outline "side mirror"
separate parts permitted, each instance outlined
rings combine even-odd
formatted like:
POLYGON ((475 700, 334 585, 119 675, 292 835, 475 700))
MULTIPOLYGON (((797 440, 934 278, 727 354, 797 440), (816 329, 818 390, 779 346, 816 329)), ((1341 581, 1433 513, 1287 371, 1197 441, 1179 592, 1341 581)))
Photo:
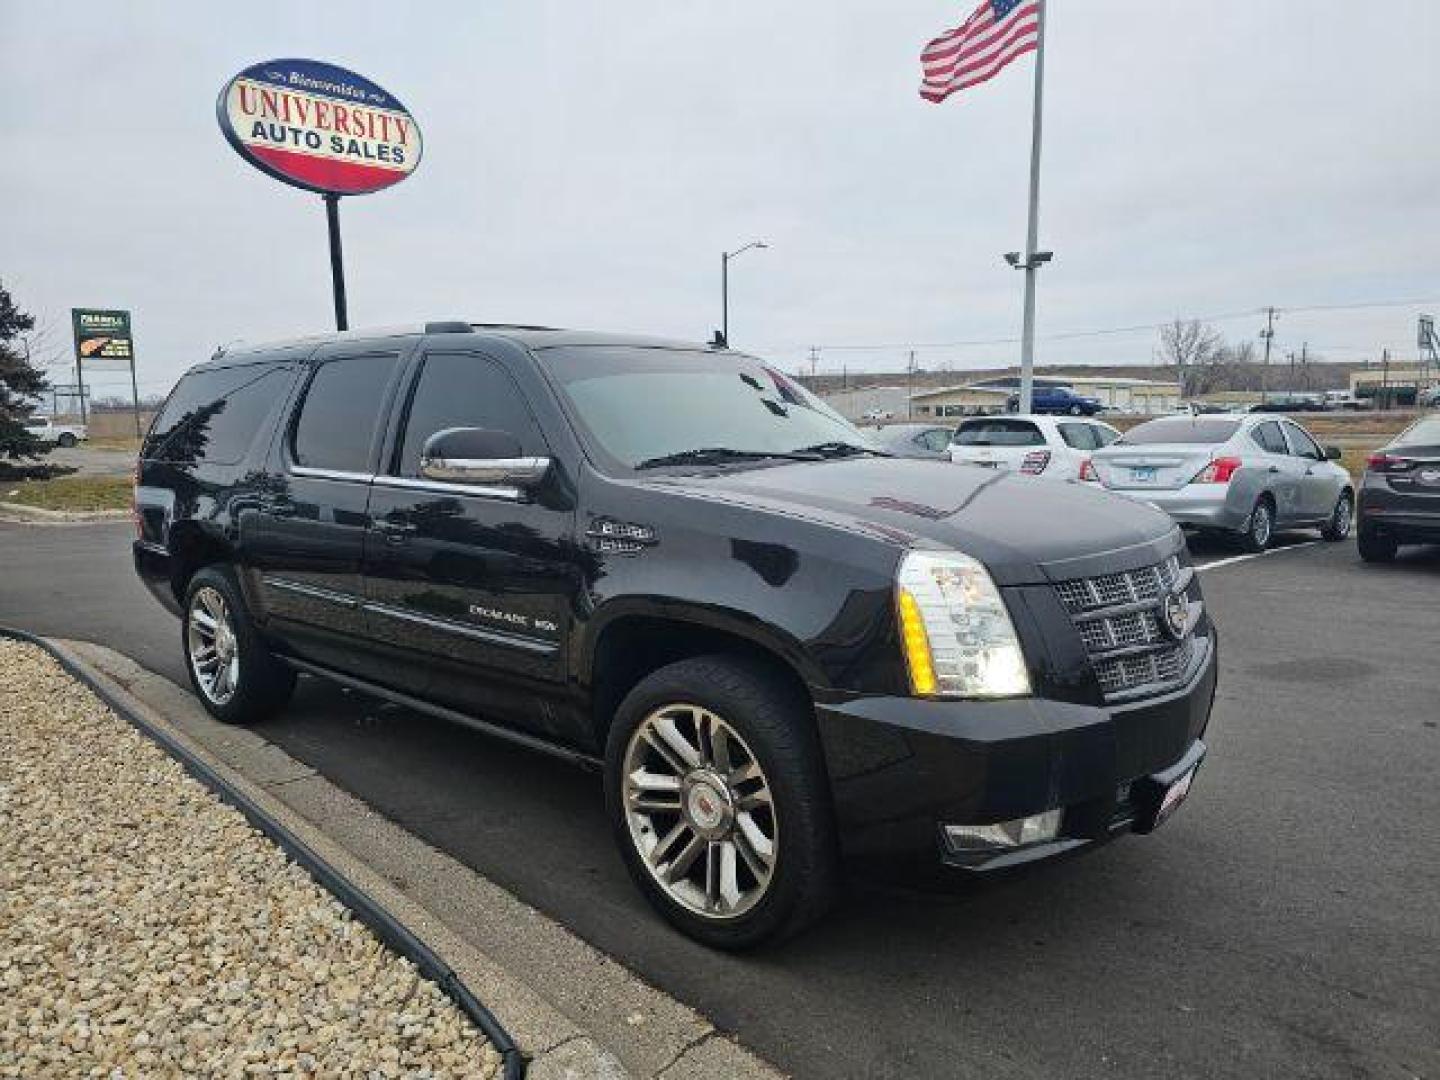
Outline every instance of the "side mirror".
POLYGON ((551 458, 524 456, 519 440, 507 432, 477 428, 451 428, 435 433, 426 440, 420 457, 420 475, 427 479, 451 483, 529 487, 541 483, 551 468, 551 458))
POLYGON ((1342 449, 1334 445, 1325 447, 1325 458, 1330 461, 1338 461, 1342 459, 1342 449))

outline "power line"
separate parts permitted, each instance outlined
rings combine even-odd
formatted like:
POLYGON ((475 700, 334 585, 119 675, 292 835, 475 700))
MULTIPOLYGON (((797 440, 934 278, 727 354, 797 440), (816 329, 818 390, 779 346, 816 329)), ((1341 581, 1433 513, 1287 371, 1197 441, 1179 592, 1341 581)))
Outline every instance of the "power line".
MULTIPOLYGON (((809 347, 823 351, 865 351, 941 349, 1017 344, 1021 338, 1011 337, 939 342, 842 343, 809 347)), ((1305 313, 1415 306, 1440 302, 1438 297, 1422 297, 1335 304, 1274 307, 1276 313, 1305 313)), ((1057 341, 1155 331, 1172 324, 1175 320, 1168 319, 1164 321, 1123 326, 1059 332, 1040 336, 1041 340, 1057 341)), ((1249 309, 1198 316, 1197 322, 1223 322, 1266 314, 1269 308, 1249 309)))

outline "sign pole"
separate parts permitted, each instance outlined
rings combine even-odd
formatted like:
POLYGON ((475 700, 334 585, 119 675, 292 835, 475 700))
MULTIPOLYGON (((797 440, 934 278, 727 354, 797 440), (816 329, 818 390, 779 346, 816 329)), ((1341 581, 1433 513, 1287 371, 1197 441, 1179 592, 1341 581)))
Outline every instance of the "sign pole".
POLYGON ((338 206, 339 196, 333 193, 328 193, 323 196, 326 207, 335 316, 338 331, 348 330, 348 318, 338 206))
POLYGON ((1037 7, 1038 27, 1035 69, 1027 244, 1025 255, 1025 282, 1019 411, 1028 414, 1033 406, 1034 370, 1034 346, 1036 291, 1036 277, 1040 263, 1037 259, 1039 190, 1042 137, 1044 64, 1047 0, 1039 0, 1037 7))
POLYGON ((137 439, 143 437, 138 396, 138 386, 135 363, 135 359, 132 346, 132 354, 130 358, 130 370, 132 386, 132 403, 136 435, 137 439))
POLYGON ((88 425, 85 389, 83 381, 81 358, 79 350, 77 348, 75 362, 77 383, 76 388, 79 394, 81 425, 88 425))

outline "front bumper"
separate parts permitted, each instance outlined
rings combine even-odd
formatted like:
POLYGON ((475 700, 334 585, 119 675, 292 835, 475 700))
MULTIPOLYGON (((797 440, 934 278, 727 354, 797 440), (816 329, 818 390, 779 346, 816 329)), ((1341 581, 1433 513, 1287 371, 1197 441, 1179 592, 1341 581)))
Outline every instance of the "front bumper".
POLYGON ((1126 705, 1087 705, 1036 698, 989 702, 938 701, 893 697, 855 699, 816 706, 846 862, 862 870, 894 877, 934 876, 948 870, 993 871, 1095 845, 1127 831, 1149 831, 1154 816, 1149 802, 1163 786, 1200 762, 1215 689, 1217 654, 1213 632, 1202 641, 1206 650, 1187 685, 1169 693, 1126 705), (1002 853, 955 853, 943 839, 943 826, 1008 821, 1063 807, 1060 833, 1053 841, 1002 853))

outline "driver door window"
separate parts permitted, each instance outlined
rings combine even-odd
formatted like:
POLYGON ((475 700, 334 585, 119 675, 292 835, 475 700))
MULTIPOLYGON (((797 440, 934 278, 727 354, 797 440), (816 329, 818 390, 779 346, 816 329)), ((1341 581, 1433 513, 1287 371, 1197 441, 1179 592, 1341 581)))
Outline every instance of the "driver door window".
POLYGON ((1314 460, 1324 460, 1324 455, 1318 446, 1308 434, 1293 424, 1285 424, 1285 433, 1288 439, 1292 453, 1296 456, 1314 460))
POLYGON ((473 353, 440 353, 426 355, 407 412, 404 433, 399 448, 396 475, 407 478, 419 478, 419 459, 425 442, 438 431, 458 427, 482 428, 507 432, 519 440, 524 455, 544 456, 548 453, 536 422, 511 377, 494 361, 473 353))

